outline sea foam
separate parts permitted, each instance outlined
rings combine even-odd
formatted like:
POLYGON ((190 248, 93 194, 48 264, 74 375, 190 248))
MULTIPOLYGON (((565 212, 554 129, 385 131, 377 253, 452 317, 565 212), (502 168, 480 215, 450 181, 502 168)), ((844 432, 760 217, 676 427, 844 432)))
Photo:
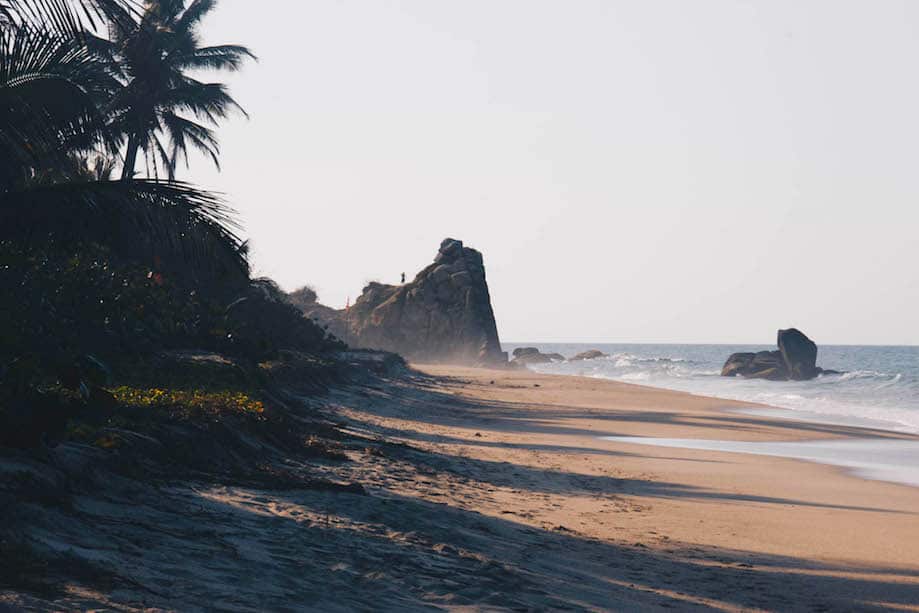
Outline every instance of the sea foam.
MULTIPOLYGON (((542 372, 596 377, 679 390, 697 394, 761 403, 794 412, 799 418, 866 426, 903 432, 919 433, 919 347, 835 346, 820 346, 818 362, 821 366, 844 372, 837 375, 822 375, 811 381, 783 382, 721 377, 720 370, 726 358, 734 352, 767 350, 771 347, 712 345, 665 345, 551 344, 527 343, 545 352, 556 352, 569 356, 590 349, 599 349, 609 356, 590 360, 534 365, 533 369, 542 372)), ((505 349, 513 349, 516 345, 506 345, 505 349)))

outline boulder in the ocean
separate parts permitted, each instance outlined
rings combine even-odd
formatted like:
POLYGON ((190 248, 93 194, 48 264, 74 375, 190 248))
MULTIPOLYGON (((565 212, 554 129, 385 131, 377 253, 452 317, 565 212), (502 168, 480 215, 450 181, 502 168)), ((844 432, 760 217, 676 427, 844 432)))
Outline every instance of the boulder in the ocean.
POLYGON ((729 356, 724 365, 721 372, 721 376, 742 376, 749 371, 751 363, 755 356, 755 353, 749 352, 739 352, 729 356))
POLYGON ((721 372, 721 376, 737 376, 773 380, 810 380, 821 374, 840 374, 836 371, 826 371, 816 366, 817 348, 816 344, 800 331, 793 328, 778 331, 777 340, 778 350, 753 353, 745 352, 732 354, 725 363, 721 372))
POLYGON ((579 353, 569 359, 569 361, 575 361, 588 360, 600 358, 609 356, 601 351, 595 349, 579 353))
POLYGON ((535 347, 518 347, 513 350, 512 354, 514 358, 521 356, 528 355, 534 355, 540 353, 539 349, 535 347))
POLYGON ((722 370, 722 376, 739 376, 772 380, 784 380, 788 378, 783 358, 779 351, 762 351, 755 353, 735 353, 728 358, 722 370))
POLYGON ((532 347, 521 347, 516 349, 512 352, 514 357, 512 361, 513 364, 521 365, 547 363, 566 360, 563 355, 556 353, 551 353, 545 354, 540 352, 538 348, 532 347))
POLYGON ((777 343, 785 364, 788 376, 791 380, 808 380, 816 377, 819 373, 816 363, 818 349, 816 344, 804 334, 795 328, 778 330, 777 343))

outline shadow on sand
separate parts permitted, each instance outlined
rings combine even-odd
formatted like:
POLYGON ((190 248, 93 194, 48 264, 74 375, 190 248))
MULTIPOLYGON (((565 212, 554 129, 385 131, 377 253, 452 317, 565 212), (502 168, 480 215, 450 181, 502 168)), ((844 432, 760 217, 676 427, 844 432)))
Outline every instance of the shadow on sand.
MULTIPOLYGON (((542 611, 762 609, 788 611, 887 610, 919 604, 919 576, 910 569, 831 564, 754 552, 692 545, 650 536, 646 544, 600 540, 578 533, 576 526, 533 526, 463 508, 461 496, 443 497, 450 505, 432 501, 423 482, 437 484, 447 493, 451 484, 514 489, 518 496, 564 494, 657 499, 688 499, 873 511, 883 508, 841 506, 709 490, 672 483, 550 470, 417 449, 387 441, 389 435, 431 443, 494 446, 579 454, 633 455, 602 449, 463 440, 405 430, 389 431, 353 419, 353 430, 373 435, 350 443, 355 453, 369 442, 383 451, 346 465, 303 465, 304 470, 328 469, 327 476, 364 482, 371 495, 309 490, 272 491, 226 486, 180 484, 147 489, 113 487, 103 496, 77 498, 72 514, 47 517, 48 537, 71 548, 80 558, 117 571, 117 597, 131 606, 213 610, 438 610, 449 607, 542 611), (391 481, 361 479, 371 470, 391 481), (413 487, 389 487, 398 480, 413 487)), ((553 424, 549 408, 536 420, 521 404, 469 402, 418 381, 343 392, 339 404, 361 412, 454 426, 488 419, 489 427, 519 432, 582 433, 553 424)), ((681 416, 669 413, 629 413, 626 419, 683 422, 681 416)), ((613 425, 618 416, 606 418, 580 406, 557 411, 560 418, 583 414, 613 425)), ((728 414, 719 420, 740 429, 756 428, 762 420, 728 414)), ((70 595, 56 602, 62 608, 83 608, 88 603, 70 595)), ((848 433, 845 428, 813 424, 814 431, 848 433)))
MULTIPOLYGON (((285 524, 263 515, 262 502, 236 501, 229 505, 234 513, 250 513, 248 520, 235 519, 236 524, 269 522, 272 537, 259 548, 283 547, 291 557, 273 556, 274 576, 290 576, 296 572, 295 553, 323 543, 333 578, 331 585, 343 582, 341 597, 314 594, 318 606, 328 597, 344 606, 417 607, 423 604, 506 608, 513 610, 572 610, 716 607, 814 611, 847 610, 883 610, 892 606, 914 605, 919 599, 915 575, 899 569, 846 567, 747 552, 672 544, 666 551, 658 552, 639 545, 618 544, 582 537, 565 529, 543 530, 445 505, 407 497, 387 495, 364 497, 286 493, 271 503, 288 517, 285 524), (298 519, 296 509, 330 517, 326 526, 315 522, 308 527, 298 519)), ((286 594, 288 607, 299 601, 297 593, 286 594)), ((252 526, 251 535, 268 530, 252 526)))

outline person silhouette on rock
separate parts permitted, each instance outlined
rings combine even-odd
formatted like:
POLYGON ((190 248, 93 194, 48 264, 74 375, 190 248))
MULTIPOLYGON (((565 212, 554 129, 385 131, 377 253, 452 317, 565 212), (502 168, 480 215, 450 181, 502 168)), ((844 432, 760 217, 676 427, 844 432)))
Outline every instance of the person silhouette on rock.
POLYGON ((405 276, 405 272, 401 273, 401 284, 405 284, 406 281, 405 276))

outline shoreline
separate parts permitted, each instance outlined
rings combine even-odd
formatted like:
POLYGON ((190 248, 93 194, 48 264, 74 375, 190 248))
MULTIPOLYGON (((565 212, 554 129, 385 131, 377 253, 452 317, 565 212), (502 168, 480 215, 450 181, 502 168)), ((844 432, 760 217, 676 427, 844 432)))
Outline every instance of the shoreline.
MULTIPOLYGON (((888 434, 899 435, 919 441, 919 432, 912 431, 909 425, 893 421, 819 412, 800 409, 776 406, 759 402, 676 388, 622 380, 600 375, 544 372, 525 367, 526 372, 541 376, 580 379, 608 382, 613 384, 648 390, 667 392, 720 402, 726 405, 719 410, 730 411, 771 419, 841 427, 888 434), (890 427, 888 423, 898 427, 890 427)), ((444 365, 437 364, 418 365, 423 368, 432 368, 436 370, 444 365)), ((480 370, 490 370, 485 367, 480 370)))
POLYGON ((862 416, 840 413, 818 411, 811 408, 797 408, 790 406, 778 406, 754 400, 718 395, 717 391, 712 392, 685 389, 630 381, 597 374, 592 375, 569 373, 556 373, 526 368, 532 372, 549 375, 591 378, 648 388, 665 390, 753 406, 747 412, 766 417, 859 428, 904 434, 919 437, 919 430, 915 424, 889 419, 862 416))
POLYGON ((903 424, 900 428, 884 427, 888 424, 894 424, 898 422, 892 422, 865 418, 838 416, 834 414, 820 413, 812 411, 779 407, 766 406, 768 407, 761 409, 742 409, 741 411, 751 415, 756 415, 771 418, 822 424, 844 426, 902 434, 910 436, 919 436, 909 425, 903 424))
MULTIPOLYGON (((476 450, 476 440, 456 442, 467 453, 518 463, 525 457, 539 468, 591 475, 606 474, 620 479, 614 490, 644 510, 612 528, 594 524, 587 532, 594 538, 646 538, 747 551, 751 556, 776 555, 814 563, 831 562, 847 567, 900 567, 914 588, 919 589, 919 543, 915 542, 915 527, 919 522, 919 488, 885 481, 867 480, 837 466, 780 457, 599 440, 602 435, 759 442, 817 441, 864 439, 919 441, 918 436, 890 431, 741 414, 732 409, 762 409, 771 407, 601 379, 520 371, 508 372, 421 365, 421 371, 457 380, 458 394, 473 401, 495 402, 521 414, 482 436, 506 442, 514 438, 516 449, 529 443, 547 450, 528 454, 476 450), (557 450, 555 458, 545 457, 551 448, 557 450)), ((604 516, 600 509, 575 507, 577 515, 604 516)), ((912 603, 919 603, 919 590, 912 603)))
POLYGON ((821 440, 795 442, 777 441, 773 444, 759 443, 745 445, 723 440, 668 439, 652 437, 600 437, 626 444, 635 444, 677 448, 744 453, 788 458, 835 467, 859 478, 919 487, 919 435, 906 424, 900 424, 900 429, 892 426, 898 423, 874 419, 853 417, 782 407, 677 389, 618 380, 600 375, 587 376, 544 372, 527 368, 529 372, 554 376, 596 379, 642 388, 670 391, 727 403, 740 403, 744 407, 726 407, 721 410, 785 421, 838 426, 863 430, 866 436, 851 440, 852 445, 838 445, 839 449, 828 449, 821 440), (909 444, 888 444, 888 434, 902 435, 909 444))
MULTIPOLYGON (((583 378, 603 380, 641 388, 670 391, 727 403, 738 403, 748 406, 738 407, 727 406, 720 410, 785 421, 846 427, 865 431, 865 437, 852 439, 849 451, 856 452, 866 459, 859 460, 845 453, 847 449, 838 449, 839 453, 831 453, 823 440, 787 442, 740 444, 718 439, 673 439, 633 436, 601 438, 622 443, 677 448, 743 453, 788 458, 835 467, 858 478, 910 486, 919 488, 919 467, 919 457, 919 434, 909 430, 884 427, 887 421, 853 418, 780 407, 664 387, 628 382, 601 376, 584 376, 583 378), (909 445, 887 445, 889 434, 903 435, 903 441, 909 441, 909 445), (876 457, 888 455, 886 464, 876 463, 876 457), (892 457, 891 451, 900 451, 903 457, 892 457), (886 436, 878 436, 879 431, 886 436)), ((549 373, 526 369, 537 374, 580 378, 580 375, 549 373)))
POLYGON ((752 378, 720 376, 728 352, 738 355, 758 348, 743 346, 693 345, 600 344, 547 344, 537 346, 548 354, 571 355, 594 346, 608 355, 592 360, 571 360, 531 364, 530 368, 538 372, 601 377, 621 382, 660 387, 696 394, 764 404, 797 413, 806 421, 831 421, 842 424, 919 434, 919 407, 915 398, 916 373, 914 368, 916 353, 909 348, 865 347, 848 349, 826 345, 821 353, 821 364, 831 370, 809 381, 774 381, 752 378))

